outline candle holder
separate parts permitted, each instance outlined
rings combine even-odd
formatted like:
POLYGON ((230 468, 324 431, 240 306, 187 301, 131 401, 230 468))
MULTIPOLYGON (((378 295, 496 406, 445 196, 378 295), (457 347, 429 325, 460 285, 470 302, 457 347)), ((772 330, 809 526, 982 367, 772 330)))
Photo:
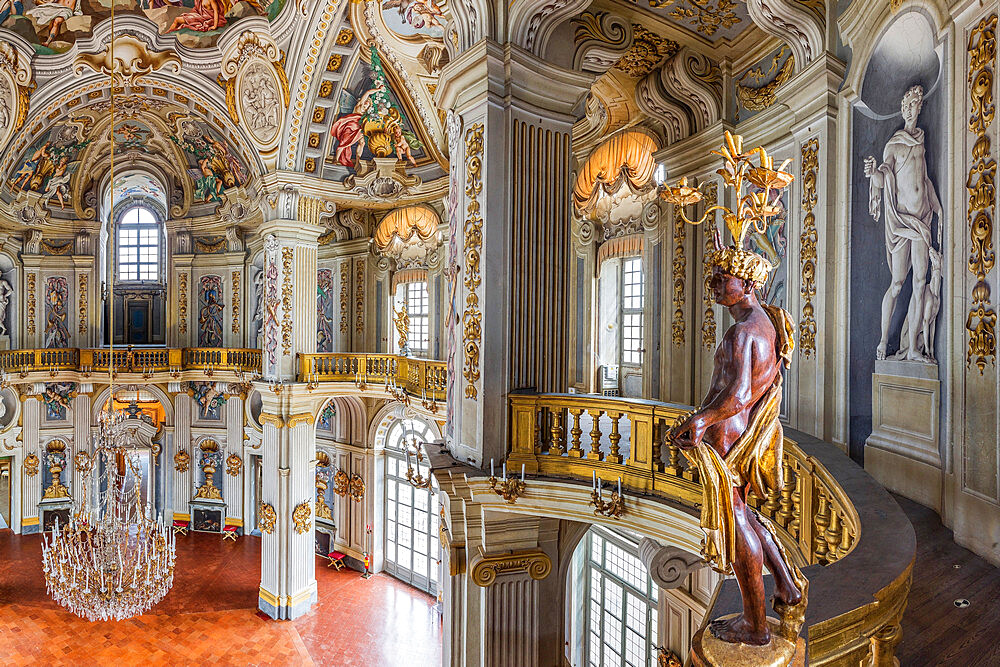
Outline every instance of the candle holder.
POLYGON ((619 478, 617 491, 613 490, 609 501, 603 501, 602 484, 595 478, 595 484, 591 494, 591 500, 590 505, 595 506, 594 514, 611 518, 620 519, 625 513, 625 509, 624 496, 621 491, 621 482, 619 478))
POLYGON ((279 380, 270 379, 268 382, 268 388, 276 395, 280 395, 284 387, 283 381, 279 380))
POLYGON ((20 371, 19 372, 19 376, 21 379, 25 379, 29 374, 28 366, 24 365, 26 366, 22 366, 20 371))
POLYGON ((514 504, 518 498, 524 494, 525 490, 525 482, 515 477, 496 479, 498 478, 490 476, 489 480, 490 488, 499 496, 505 500, 508 504, 514 504))
POLYGON ((354 383, 358 389, 362 392, 366 391, 367 387, 367 373, 356 372, 355 377, 354 383))
POLYGON ((415 457, 418 465, 416 472, 410 460, 411 453, 409 447, 406 448, 406 455, 407 467, 406 478, 413 487, 423 489, 431 489, 431 475, 424 476, 419 473, 419 464, 424 460, 424 456, 419 446, 414 439, 413 444, 416 450, 415 457))
POLYGON ((204 370, 204 375, 207 377, 212 377, 214 374, 214 369, 212 364, 207 364, 204 370))
POLYGON ((311 392, 318 387, 319 383, 316 373, 313 373, 308 376, 308 380, 306 386, 307 391, 311 392))

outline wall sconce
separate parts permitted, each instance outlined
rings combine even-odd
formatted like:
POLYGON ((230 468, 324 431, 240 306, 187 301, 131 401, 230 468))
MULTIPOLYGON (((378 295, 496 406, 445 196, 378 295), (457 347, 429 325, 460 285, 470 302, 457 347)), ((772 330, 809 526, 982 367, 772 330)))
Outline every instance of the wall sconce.
POLYGON ((283 389, 283 380, 276 380, 272 378, 268 380, 268 388, 276 395, 280 395, 283 389))
POLYGON ((356 371, 355 378, 354 382, 357 388, 362 392, 366 391, 367 387, 366 378, 367 380, 367 373, 362 374, 360 371, 356 371))
POLYGON ((617 487, 617 491, 612 491, 611 496, 609 501, 604 501, 603 498, 602 486, 596 475, 596 471, 593 472, 593 485, 590 504, 595 507, 594 515, 599 515, 617 519, 622 517, 625 512, 625 508, 624 499, 621 490, 621 477, 618 478, 617 487))
POLYGON ((318 376, 315 372, 307 376, 307 382, 306 387, 307 391, 311 392, 318 387, 319 382, 318 380, 318 376))
POLYGON ((489 480, 490 487, 497 495, 501 497, 509 504, 514 504, 518 498, 524 494, 525 490, 525 467, 522 463, 521 478, 513 477, 508 479, 506 471, 506 465, 502 462, 502 477, 499 481, 495 476, 494 471, 494 462, 491 458, 491 474, 489 480))

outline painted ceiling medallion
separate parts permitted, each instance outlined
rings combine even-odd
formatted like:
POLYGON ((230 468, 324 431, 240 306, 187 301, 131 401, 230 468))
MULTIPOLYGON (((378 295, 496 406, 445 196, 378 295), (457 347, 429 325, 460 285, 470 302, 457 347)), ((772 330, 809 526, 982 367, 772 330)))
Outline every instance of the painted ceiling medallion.
POLYGON ((109 42, 102 53, 90 54, 81 53, 76 56, 73 67, 74 74, 78 75, 88 68, 103 75, 111 77, 113 69, 116 86, 132 86, 140 76, 164 69, 174 74, 180 74, 181 60, 174 51, 149 52, 146 43, 129 35, 119 35, 114 40, 114 66, 112 66, 111 43, 109 42))

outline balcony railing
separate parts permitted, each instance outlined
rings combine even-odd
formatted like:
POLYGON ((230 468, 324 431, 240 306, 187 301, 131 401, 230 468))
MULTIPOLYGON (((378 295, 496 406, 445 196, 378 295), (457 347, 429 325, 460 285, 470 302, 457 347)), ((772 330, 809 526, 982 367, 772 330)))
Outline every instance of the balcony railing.
MULTIPOLYGON (((810 604, 807 617, 809 665, 890 665, 910 584, 915 543, 909 521, 883 489, 833 446, 792 430, 786 430, 783 471, 785 488, 764 498, 749 497, 750 504, 773 522, 788 552, 810 579, 810 604)), ((613 484, 619 477, 627 498, 629 494, 659 497, 684 506, 696 517, 702 501, 697 469, 689 466, 679 450, 666 442, 666 434, 677 416, 689 410, 689 406, 587 395, 514 393, 509 398, 510 418, 508 470, 525 470, 544 477, 577 479, 589 486, 593 475, 613 484)), ((725 581, 707 616, 712 618, 739 610, 739 593, 734 582, 725 581)))
MULTIPOLYGON (((210 375, 215 371, 240 375, 258 376, 261 370, 261 351, 254 349, 197 348, 119 348, 114 349, 113 364, 118 373, 148 376, 159 373, 178 375, 187 370, 204 370, 210 375)), ((83 378, 107 372, 112 362, 112 351, 106 348, 86 349, 65 348, 61 349, 33 349, 0 351, 0 368, 9 375, 16 375, 24 379, 35 379, 34 375, 45 373, 52 375, 59 371, 78 372, 83 378)))
POLYGON ((299 380, 311 382, 352 382, 361 386, 388 385, 414 397, 418 396, 428 401, 444 400, 446 394, 447 380, 446 362, 385 354, 323 353, 321 354, 299 354, 299 380))

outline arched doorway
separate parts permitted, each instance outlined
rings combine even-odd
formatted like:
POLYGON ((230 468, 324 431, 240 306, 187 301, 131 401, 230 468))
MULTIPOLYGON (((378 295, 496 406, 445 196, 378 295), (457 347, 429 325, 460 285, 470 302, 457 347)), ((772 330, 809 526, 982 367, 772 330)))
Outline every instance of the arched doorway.
POLYGON ((435 484, 431 481, 415 484, 410 481, 429 480, 430 476, 426 458, 418 460, 417 445, 435 439, 433 428, 421 420, 409 418, 395 419, 389 427, 385 439, 384 547, 385 551, 384 570, 393 576, 435 596, 439 585, 441 551, 439 537, 439 512, 435 484))

